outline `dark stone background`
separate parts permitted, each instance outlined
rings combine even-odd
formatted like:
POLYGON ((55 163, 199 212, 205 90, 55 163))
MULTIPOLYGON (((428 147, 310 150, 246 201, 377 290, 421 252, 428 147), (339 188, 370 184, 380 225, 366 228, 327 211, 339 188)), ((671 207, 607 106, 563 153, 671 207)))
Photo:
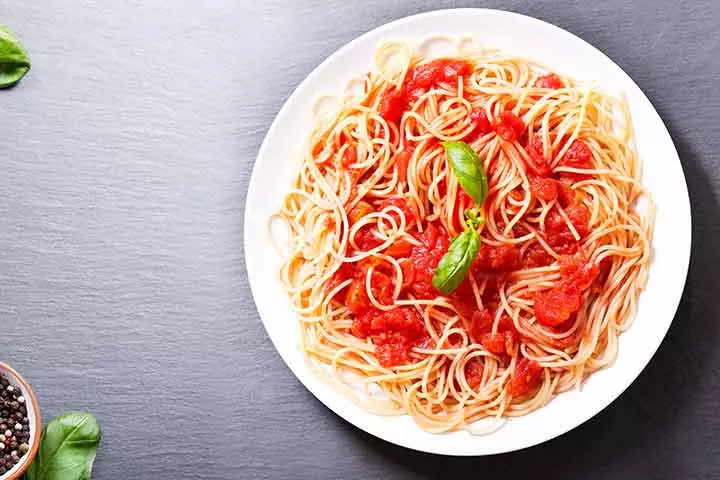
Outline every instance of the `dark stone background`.
POLYGON ((456 2, 439 0, 389 1, 78 0, 0 1, 0 20, 18 32, 33 57, 33 71, 16 89, 0 92, 0 359, 15 365, 33 385, 48 419, 67 409, 89 409, 101 418, 105 435, 96 463, 96 479, 372 479, 439 478, 720 479, 720 373, 718 275, 720 164, 720 3, 712 1, 521 1, 456 2), (662 115, 677 145, 687 178, 693 208, 693 255, 685 295, 670 333, 648 368, 621 398, 587 424, 553 441, 525 451, 488 458, 456 459, 416 453, 376 440, 337 418, 302 387, 274 352, 252 302, 244 268, 242 222, 244 199, 253 162, 267 127, 292 89, 327 55, 356 36, 393 19, 428 10, 459 6, 497 7, 529 14, 562 26, 606 52, 638 82, 662 115))

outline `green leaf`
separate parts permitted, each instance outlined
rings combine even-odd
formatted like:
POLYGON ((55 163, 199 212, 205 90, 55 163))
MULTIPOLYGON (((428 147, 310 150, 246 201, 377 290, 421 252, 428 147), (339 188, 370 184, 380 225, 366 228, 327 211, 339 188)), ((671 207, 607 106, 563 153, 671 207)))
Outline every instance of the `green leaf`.
POLYGON ((25 480, 87 480, 91 478, 93 464, 101 437, 101 428, 98 420, 92 414, 79 412, 69 412, 55 419, 44 428, 41 436, 39 449, 36 457, 28 469, 25 476, 25 480))
POLYGON ((447 252, 439 262, 432 280, 432 284, 437 290, 446 295, 452 292, 461 284, 478 252, 480 244, 480 238, 478 232, 472 229, 468 229, 459 234, 451 243, 447 252))
POLYGON ((487 176, 482 162, 478 156, 471 147, 467 143, 460 141, 450 141, 442 143, 447 155, 451 168, 462 188, 474 201, 478 207, 482 206, 489 190, 487 176))
POLYGON ((28 56, 19 40, 7 27, 0 25, 0 89, 10 87, 16 84, 30 70, 31 64, 28 56))

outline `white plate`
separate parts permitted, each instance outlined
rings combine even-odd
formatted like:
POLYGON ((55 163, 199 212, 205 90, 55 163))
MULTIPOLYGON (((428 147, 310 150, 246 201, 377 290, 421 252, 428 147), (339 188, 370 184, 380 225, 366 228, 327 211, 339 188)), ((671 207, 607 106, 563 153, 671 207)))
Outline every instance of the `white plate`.
POLYGON ((432 12, 409 17, 384 25, 350 42, 328 58, 305 79, 285 103, 266 136, 253 169, 245 211, 245 258, 254 299, 266 329, 276 348, 295 375, 316 397, 336 413, 356 426, 387 441, 421 451, 452 455, 486 455, 516 450, 549 440, 583 423, 599 412, 622 393, 640 373, 658 348, 670 325, 680 300, 688 268, 691 240, 691 220, 688 194, 680 161, 671 139, 661 119, 641 90, 623 70, 598 50, 565 30, 533 18, 503 11, 480 9, 458 9, 432 12), (267 219, 281 203, 300 167, 302 149, 311 125, 311 106, 318 95, 341 89, 349 79, 369 69, 373 52, 380 41, 400 38, 421 39, 435 34, 470 35, 481 43, 534 59, 557 71, 581 80, 595 80, 603 90, 626 93, 635 125, 637 146, 644 168, 643 184, 650 190, 658 207, 653 246, 653 260, 646 290, 641 295, 635 324, 621 336, 619 354, 614 365, 590 376, 582 390, 561 394, 544 407, 525 417, 513 419, 497 432, 487 436, 473 436, 465 431, 438 435, 424 432, 408 417, 381 417, 365 412, 350 400, 328 386, 309 370, 298 347, 298 330, 296 318, 277 278, 280 258, 268 238, 267 219))

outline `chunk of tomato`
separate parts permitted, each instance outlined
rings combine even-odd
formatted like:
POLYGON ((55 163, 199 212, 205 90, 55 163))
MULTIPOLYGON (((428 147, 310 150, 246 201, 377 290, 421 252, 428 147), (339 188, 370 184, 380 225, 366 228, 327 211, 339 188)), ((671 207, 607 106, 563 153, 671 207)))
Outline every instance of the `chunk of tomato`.
POLYGON ((532 174, 538 177, 548 177, 553 173, 548 164, 548 160, 545 155, 543 138, 539 135, 534 135, 525 147, 529 158, 526 162, 526 169, 532 174))
POLYGON ((476 388, 481 384, 484 370, 484 366, 483 361, 477 358, 473 358, 466 362, 464 368, 464 372, 465 378, 468 384, 472 388, 476 388))
POLYGON ((408 73, 405 89, 411 99, 415 100, 420 97, 423 93, 432 87, 440 83, 456 83, 458 76, 467 76, 472 72, 473 68, 472 64, 462 59, 441 58, 414 66, 408 73))
POLYGON ((553 73, 549 73, 542 76, 537 79, 534 85, 536 88, 557 89, 562 88, 563 84, 561 78, 557 75, 553 73))
POLYGON ((370 310, 372 306, 366 292, 365 282, 363 278, 356 278, 350 285, 348 289, 345 301, 345 305, 356 315, 360 315, 370 310))
POLYGON ((548 290, 536 293, 534 311, 538 323, 549 326, 557 326, 567 321, 573 313, 579 310, 582 304, 582 299, 579 293, 565 290, 556 286, 548 290))
POLYGON ((590 149, 584 141, 580 140, 575 140, 570 146, 563 156, 560 162, 561 164, 569 167, 587 169, 592 168, 592 154, 590 149))
POLYGON ((542 378, 543 368, 536 362, 523 357, 518 362, 515 366, 511 379, 510 388, 510 394, 515 397, 519 397, 524 395, 535 389, 539 385, 542 378))
POLYGON ((553 256, 547 252, 543 246, 539 243, 534 243, 526 249, 523 259, 523 264, 525 268, 534 268, 547 266, 552 264, 555 260, 553 256))
POLYGON ((558 193, 558 200, 561 206, 565 208, 577 201, 577 196, 575 192, 566 182, 562 181, 557 181, 558 193))
POLYGON ((511 354, 518 339, 518 334, 511 319, 506 315, 502 315, 496 331, 492 332, 493 321, 493 317, 487 309, 483 308, 475 312, 472 317, 470 334, 478 341, 490 352, 498 355, 511 354))
POLYGON ((328 293, 335 289, 339 285, 349 279, 353 277, 354 271, 354 267, 352 263, 343 263, 339 268, 327 282, 325 288, 325 292, 328 293))
POLYGON ((439 294, 432 285, 432 278, 435 272, 436 267, 440 260, 447 251, 449 244, 447 236, 441 227, 437 227, 433 224, 429 224, 423 233, 418 238, 420 245, 414 246, 410 256, 414 269, 414 283, 410 288, 413 293, 421 298, 433 298, 439 294))
POLYGON ((506 245, 494 246, 483 244, 480 248, 476 257, 471 266, 473 272, 505 272, 513 270, 517 268, 519 263, 519 252, 513 245, 506 245))
POLYGON ((400 238, 388 247, 384 252, 387 255, 397 258, 407 257, 411 252, 414 245, 404 238, 400 238))
POLYGON ((592 284, 598 276, 600 272, 600 267, 588 259, 584 252, 571 256, 563 256, 560 260, 560 271, 563 278, 562 286, 567 291, 577 292, 581 293, 589 289, 592 284))
POLYGON ((530 193, 536 198, 548 203, 556 199, 558 195, 558 182, 551 178, 546 178, 535 176, 531 176, 529 179, 530 193))
POLYGON ((574 203, 567 206, 565 209, 568 218, 581 238, 584 238, 589 232, 590 211, 584 204, 578 203, 574 203))
POLYGON ((378 112, 382 118, 388 122, 399 123, 403 115, 407 105, 407 100, 403 92, 397 89, 392 89, 386 91, 382 96, 378 108, 378 112))
POLYGON ((470 116, 470 120, 473 127, 471 131, 466 137, 465 142, 471 142, 484 135, 493 131, 492 127, 485 111, 483 108, 476 108, 471 111, 470 116))
POLYGON ((525 131, 525 125, 519 117, 510 111, 503 111, 495 120, 493 127, 498 136, 504 140, 511 142, 519 139, 525 131))
POLYGON ((372 228, 369 225, 361 227, 354 237, 355 243, 360 251, 366 251, 371 250, 379 246, 383 243, 383 240, 377 237, 374 233, 372 228))
POLYGON ((372 340, 376 347, 376 355, 382 366, 389 367, 409 362, 409 354, 412 348, 422 343, 428 336, 422 318, 413 307, 403 307, 388 311, 375 311, 369 320, 369 329, 372 340))

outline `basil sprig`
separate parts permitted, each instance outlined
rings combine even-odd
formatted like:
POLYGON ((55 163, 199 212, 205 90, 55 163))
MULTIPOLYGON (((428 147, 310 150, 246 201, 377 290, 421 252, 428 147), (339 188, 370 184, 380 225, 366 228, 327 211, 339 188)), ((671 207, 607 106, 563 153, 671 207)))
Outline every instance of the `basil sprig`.
POLYGON ((0 25, 0 89, 10 87, 16 84, 30 70, 31 64, 28 56, 18 38, 6 27, 0 25))
POLYGON ((486 197, 489 189, 487 176, 481 160, 469 145, 462 141, 442 142, 445 149, 451 169, 456 176, 461 187, 475 201, 475 207, 467 209, 465 213, 466 227, 464 231, 454 238, 449 247, 447 252, 439 262, 432 280, 432 285, 444 295, 448 295, 462 283, 478 253, 481 241, 478 231, 484 224, 480 209, 486 197))

